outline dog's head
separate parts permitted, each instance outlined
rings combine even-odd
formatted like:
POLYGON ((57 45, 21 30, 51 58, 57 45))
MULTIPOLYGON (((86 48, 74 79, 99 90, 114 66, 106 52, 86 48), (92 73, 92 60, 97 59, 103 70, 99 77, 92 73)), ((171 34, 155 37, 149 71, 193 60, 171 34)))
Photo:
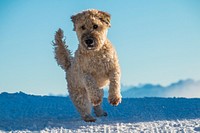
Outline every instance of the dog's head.
POLYGON ((109 14, 105 12, 93 9, 91 10, 84 11, 73 16, 71 18, 74 25, 74 30, 76 31, 78 38, 79 42, 81 46, 82 47, 87 50, 97 50, 101 48, 105 42, 106 41, 108 28, 111 26, 110 23, 110 16, 109 14))

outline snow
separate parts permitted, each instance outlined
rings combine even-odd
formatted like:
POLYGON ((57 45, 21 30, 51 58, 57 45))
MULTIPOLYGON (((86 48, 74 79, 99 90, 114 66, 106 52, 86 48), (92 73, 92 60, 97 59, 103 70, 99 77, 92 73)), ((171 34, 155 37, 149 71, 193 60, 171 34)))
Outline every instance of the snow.
POLYGON ((145 132, 143 133, 150 132, 200 132, 200 99, 196 98, 189 99, 187 98, 153 98, 155 97, 147 98, 127 98, 123 99, 121 104, 117 107, 113 107, 108 104, 107 99, 104 99, 103 106, 108 113, 108 117, 97 118, 97 121, 94 123, 87 123, 81 120, 79 115, 71 101, 68 97, 44 96, 40 96, 28 95, 21 92, 19 93, 10 94, 8 93, 4 93, 0 94, 0 132, 6 132, 10 131, 15 132, 31 132, 35 131, 44 132, 128 132, 145 132))

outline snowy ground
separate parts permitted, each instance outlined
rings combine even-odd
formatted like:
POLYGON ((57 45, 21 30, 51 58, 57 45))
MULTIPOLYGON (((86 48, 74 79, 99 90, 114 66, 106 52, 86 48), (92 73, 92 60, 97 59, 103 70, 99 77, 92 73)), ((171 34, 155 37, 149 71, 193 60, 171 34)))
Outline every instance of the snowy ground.
POLYGON ((117 107, 113 107, 108 104, 106 99, 104 99, 103 107, 108 113, 108 117, 97 118, 97 122, 93 123, 86 123, 81 120, 79 115, 68 97, 34 96, 21 93, 12 94, 2 93, 0 96, 0 132, 7 132, 11 131, 16 132, 31 132, 35 131, 48 132, 115 132, 128 132, 126 133, 135 132, 142 132, 146 133, 157 132, 200 132, 200 99, 171 98, 137 98, 123 99, 122 103, 117 107))

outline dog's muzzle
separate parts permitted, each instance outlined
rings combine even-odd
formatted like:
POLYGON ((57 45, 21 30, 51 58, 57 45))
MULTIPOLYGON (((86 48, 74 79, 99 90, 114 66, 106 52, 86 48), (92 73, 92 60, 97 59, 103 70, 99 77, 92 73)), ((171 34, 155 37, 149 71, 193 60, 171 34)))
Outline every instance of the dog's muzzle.
POLYGON ((89 38, 85 40, 85 43, 88 49, 91 49, 95 47, 94 39, 93 38, 89 38))

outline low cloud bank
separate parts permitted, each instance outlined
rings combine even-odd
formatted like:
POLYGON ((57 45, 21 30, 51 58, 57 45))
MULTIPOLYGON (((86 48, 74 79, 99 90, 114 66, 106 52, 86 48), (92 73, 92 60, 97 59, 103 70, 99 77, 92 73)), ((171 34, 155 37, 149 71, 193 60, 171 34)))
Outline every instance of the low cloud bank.
MULTIPOLYGON (((200 98, 200 81, 195 81, 191 79, 186 79, 188 80, 181 80, 175 83, 173 83, 168 86, 164 87, 160 85, 158 85, 146 84, 134 87, 130 87, 130 88, 125 90, 125 91, 122 91, 122 95, 124 98, 141 97, 178 97, 195 98, 200 98)), ((123 86, 122 85, 122 90, 123 90, 123 86)))

